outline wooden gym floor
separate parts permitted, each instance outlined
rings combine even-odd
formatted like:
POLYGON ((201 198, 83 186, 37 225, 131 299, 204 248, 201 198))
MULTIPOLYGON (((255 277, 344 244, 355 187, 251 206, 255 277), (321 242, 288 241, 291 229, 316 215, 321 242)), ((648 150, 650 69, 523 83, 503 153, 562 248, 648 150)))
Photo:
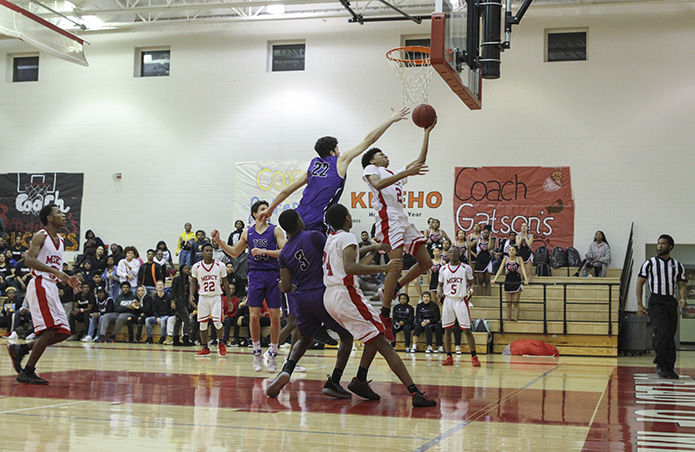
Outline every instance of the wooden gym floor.
MULTIPOLYGON (((0 422, 4 433, 0 445, 1 451, 149 451, 153 450, 200 451, 230 450, 255 451, 572 451, 695 450, 695 352, 679 352, 677 370, 682 376, 678 381, 656 379, 651 356, 610 358, 560 357, 556 358, 481 355, 482 368, 471 368, 469 355, 457 355, 455 367, 441 367, 442 354, 401 354, 417 384, 440 402, 436 408, 412 408, 405 388, 392 376, 383 358, 377 357, 369 374, 374 390, 382 395, 381 401, 331 400, 320 394, 327 375, 332 372, 335 350, 311 351, 301 362, 309 371, 296 374, 277 399, 266 398, 264 390, 275 375, 252 372, 250 349, 230 347, 227 358, 194 359, 195 349, 152 345, 64 343, 49 349, 39 363, 37 373, 51 382, 45 387, 18 384, 6 350, 0 357, 0 422)), ((361 351, 354 351, 342 381, 345 387, 355 373, 361 351)))

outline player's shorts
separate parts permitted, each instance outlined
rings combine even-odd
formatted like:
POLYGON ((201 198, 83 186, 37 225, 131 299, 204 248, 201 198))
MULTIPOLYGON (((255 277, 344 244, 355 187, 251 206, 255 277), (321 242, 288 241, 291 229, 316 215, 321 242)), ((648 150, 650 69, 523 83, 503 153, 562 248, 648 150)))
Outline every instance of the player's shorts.
POLYGON ((220 323, 222 318, 222 301, 220 295, 199 295, 197 311, 197 319, 199 323, 205 323, 211 320, 215 323, 220 323))
POLYGON ((457 319, 459 324, 459 325, 462 330, 471 328, 470 314, 467 300, 463 298, 453 298, 445 297, 442 309, 442 328, 450 328, 454 326, 457 319))
POLYGON ((312 231, 318 231, 325 234, 327 230, 327 227, 325 223, 325 213, 324 209, 319 209, 307 208, 302 206, 298 206, 296 210, 301 217, 305 225, 305 230, 312 231))
POLYGON ((387 208, 386 213, 382 218, 381 212, 377 212, 376 219, 375 237, 382 242, 390 244, 392 249, 396 249, 402 246, 405 252, 415 256, 420 246, 426 244, 427 240, 419 230, 409 222, 407 217, 403 212, 387 208))
POLYGON ((347 333, 347 331, 334 319, 328 313, 324 305, 324 288, 307 291, 298 291, 287 294, 290 311, 297 319, 297 327, 302 336, 307 337, 314 337, 320 329, 323 323, 328 328, 338 333, 347 333))
POLYGON ((34 327, 34 333, 37 335, 41 332, 48 329, 54 329, 58 333, 70 334, 70 329, 65 310, 61 302, 57 285, 41 276, 31 279, 27 287, 26 295, 34 327))
POLYGON ((326 310, 330 316, 356 339, 364 343, 367 343, 386 330, 380 319, 378 313, 364 296, 361 290, 353 287, 343 286, 332 286, 326 288, 324 296, 324 305, 326 310))
POLYGON ((279 272, 271 271, 250 271, 248 277, 248 286, 247 305, 250 307, 262 308, 264 299, 269 309, 278 309, 282 308, 282 304, 278 282, 280 278, 279 272))

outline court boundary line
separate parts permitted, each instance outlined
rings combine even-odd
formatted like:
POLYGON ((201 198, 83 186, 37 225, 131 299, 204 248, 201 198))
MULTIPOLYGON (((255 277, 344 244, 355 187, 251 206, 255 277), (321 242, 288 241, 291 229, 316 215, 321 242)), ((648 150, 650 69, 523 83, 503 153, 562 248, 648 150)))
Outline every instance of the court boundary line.
POLYGON ((552 372, 564 365, 564 363, 560 363, 555 367, 544 372, 527 383, 523 386, 513 391, 505 397, 499 399, 495 402, 490 403, 485 407, 473 414, 472 419, 464 421, 440 434, 433 438, 429 441, 413 451, 414 452, 423 452, 428 450, 469 425, 497 406, 522 392, 552 372))
POLYGON ((85 403, 92 402, 91 400, 82 400, 80 401, 66 402, 55 404, 47 405, 32 407, 22 408, 13 410, 9 410, 0 412, 0 415, 12 414, 24 411, 39 409, 51 408, 56 407, 73 405, 85 403))

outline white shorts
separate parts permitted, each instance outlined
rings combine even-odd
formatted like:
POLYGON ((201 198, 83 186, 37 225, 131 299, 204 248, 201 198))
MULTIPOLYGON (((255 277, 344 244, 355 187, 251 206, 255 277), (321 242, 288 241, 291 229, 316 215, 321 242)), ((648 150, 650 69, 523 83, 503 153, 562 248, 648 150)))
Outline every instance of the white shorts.
POLYGON ((375 237, 381 241, 390 244, 392 249, 396 249, 402 246, 404 247, 404 252, 415 256, 420 245, 426 244, 427 240, 419 230, 409 222, 407 216, 402 212, 389 209, 388 208, 386 218, 381 218, 378 212, 376 216, 376 220, 375 237))
POLYGON ((454 326, 456 320, 457 320, 461 329, 470 329, 471 327, 469 308, 467 300, 463 298, 453 298, 445 297, 442 310, 442 328, 450 328, 454 326))
POLYGON ((199 297, 197 311, 197 319, 199 323, 205 323, 212 319, 213 323, 221 323, 222 307, 222 300, 220 295, 207 296, 205 295, 200 295, 199 297))
POLYGON ((379 317, 378 313, 364 296, 361 290, 353 287, 343 286, 332 286, 326 288, 324 295, 324 306, 329 315, 351 334, 356 339, 364 343, 367 343, 385 331, 385 328, 379 317))
POLYGON ((70 330, 65 309, 61 303, 58 289, 56 284, 43 277, 36 277, 31 280, 27 287, 26 296, 30 310, 34 327, 34 333, 38 335, 41 332, 48 329, 54 329, 60 333, 70 334, 70 330))

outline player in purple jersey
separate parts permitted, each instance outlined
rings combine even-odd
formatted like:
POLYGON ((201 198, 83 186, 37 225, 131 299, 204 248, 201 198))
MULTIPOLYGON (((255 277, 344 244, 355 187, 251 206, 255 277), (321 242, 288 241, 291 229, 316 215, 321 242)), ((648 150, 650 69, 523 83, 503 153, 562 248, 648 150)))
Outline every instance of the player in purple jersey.
POLYGON ((233 257, 238 257, 247 246, 249 253, 249 281, 247 303, 250 309, 249 329, 252 337, 254 361, 253 367, 255 371, 259 372, 263 370, 263 360, 260 342, 261 331, 260 324, 261 311, 265 300, 270 313, 271 325, 270 335, 271 339, 266 365, 269 372, 274 372, 278 369, 276 359, 281 317, 281 308, 282 304, 278 284, 280 274, 277 260, 286 240, 282 230, 268 223, 266 216, 264 220, 259 220, 260 214, 268 208, 268 202, 259 200, 252 205, 251 214, 258 221, 243 232, 238 242, 232 247, 223 242, 217 229, 212 231, 211 236, 227 254, 233 257))
POLYGON ((302 174, 289 185, 282 189, 265 212, 259 215, 259 221, 266 220, 283 201, 300 188, 306 184, 302 197, 296 210, 304 220, 306 230, 316 230, 325 232, 324 216, 327 209, 338 202, 343 190, 348 166, 353 160, 378 140, 393 123, 403 120, 409 113, 409 109, 405 107, 395 112, 382 124, 371 132, 355 147, 343 153, 338 150, 338 140, 330 136, 325 136, 318 139, 314 147, 319 157, 313 158, 306 172, 302 174))
POLYGON ((279 223, 288 235, 288 239, 280 254, 279 260, 281 276, 280 289, 287 294, 289 309, 296 319, 300 337, 292 347, 288 358, 279 374, 266 390, 268 397, 276 397, 284 386, 288 383, 299 360, 313 342, 313 338, 324 324, 337 333, 341 339, 337 354, 335 368, 322 389, 324 395, 336 398, 351 398, 351 393, 341 387, 340 380, 349 358, 353 342, 353 336, 337 323, 327 312, 323 303, 324 289, 322 264, 324 247, 326 239, 322 232, 305 230, 305 226, 298 212, 292 209, 283 211, 279 218, 279 223))

